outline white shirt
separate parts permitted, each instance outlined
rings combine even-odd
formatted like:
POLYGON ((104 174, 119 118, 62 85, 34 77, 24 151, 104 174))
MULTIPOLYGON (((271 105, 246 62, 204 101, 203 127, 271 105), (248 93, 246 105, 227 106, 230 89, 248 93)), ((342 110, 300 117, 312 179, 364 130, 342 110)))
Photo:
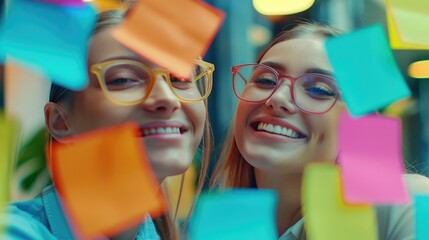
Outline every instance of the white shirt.
POLYGON ((286 230, 286 232, 281 235, 279 239, 280 240, 297 240, 299 235, 302 230, 303 226, 303 218, 300 219, 300 220, 296 222, 296 223, 286 230))

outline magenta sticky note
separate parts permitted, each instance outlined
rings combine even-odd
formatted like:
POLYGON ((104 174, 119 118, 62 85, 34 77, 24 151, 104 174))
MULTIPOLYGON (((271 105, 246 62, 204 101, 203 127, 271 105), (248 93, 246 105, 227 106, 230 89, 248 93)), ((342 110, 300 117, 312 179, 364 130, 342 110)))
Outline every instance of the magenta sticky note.
POLYGON ((78 7, 83 5, 84 4, 83 0, 38 0, 38 1, 47 3, 52 4, 64 6, 74 7, 78 7))
POLYGON ((346 113, 340 116, 338 136, 339 162, 343 184, 343 189, 345 201, 349 203, 392 204, 404 204, 410 201, 406 187, 402 177, 404 170, 402 157, 401 134, 401 124, 399 119, 378 115, 370 115, 359 118, 354 118, 346 113))

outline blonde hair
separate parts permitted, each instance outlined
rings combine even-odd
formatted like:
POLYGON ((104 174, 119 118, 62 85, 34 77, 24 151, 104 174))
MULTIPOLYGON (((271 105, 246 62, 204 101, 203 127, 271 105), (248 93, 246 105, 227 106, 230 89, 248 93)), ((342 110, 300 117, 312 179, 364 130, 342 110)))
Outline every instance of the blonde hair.
MULTIPOLYGON (((210 184, 211 188, 215 188, 219 187, 224 188, 257 188, 256 184, 253 165, 252 167, 244 158, 237 147, 234 135, 234 126, 233 121, 229 130, 225 141, 210 184)), ((308 35, 320 36, 326 38, 338 35, 338 31, 330 27, 315 23, 307 22, 298 23, 298 24, 290 30, 279 33, 258 56, 256 61, 258 64, 269 49, 278 43, 308 35)))

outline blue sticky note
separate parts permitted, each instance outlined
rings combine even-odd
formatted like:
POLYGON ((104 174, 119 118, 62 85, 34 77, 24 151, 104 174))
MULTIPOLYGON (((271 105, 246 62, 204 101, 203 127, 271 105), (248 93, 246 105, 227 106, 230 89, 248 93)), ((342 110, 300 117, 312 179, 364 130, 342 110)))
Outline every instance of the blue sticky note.
POLYGON ((197 240, 201 239, 210 240, 239 240, 256 239, 273 240, 277 239, 276 220, 275 212, 277 200, 277 195, 273 190, 263 189, 236 189, 209 195, 205 194, 201 195, 196 205, 194 213, 190 221, 189 232, 189 236, 191 240, 197 240))
POLYGON ((333 67, 335 76, 342 94, 342 96, 349 110, 353 116, 361 116, 373 112, 390 104, 397 100, 408 97, 411 93, 398 68, 393 55, 391 51, 382 24, 376 24, 371 26, 357 30, 351 33, 331 38, 326 41, 325 45, 328 57, 333 67))
POLYGON ((27 0, 14 0, 9 2, 7 14, 0 29, 0 62, 4 62, 6 57, 32 68, 40 71, 49 77, 53 82, 73 90, 79 90, 85 87, 88 83, 86 62, 88 41, 95 24, 96 18, 96 11, 91 4, 85 4, 80 7, 66 7, 37 1, 27 0))
POLYGON ((428 229, 429 225, 429 195, 416 195, 415 198, 415 206, 416 228, 416 239, 419 240, 425 240, 429 239, 429 233, 428 229))

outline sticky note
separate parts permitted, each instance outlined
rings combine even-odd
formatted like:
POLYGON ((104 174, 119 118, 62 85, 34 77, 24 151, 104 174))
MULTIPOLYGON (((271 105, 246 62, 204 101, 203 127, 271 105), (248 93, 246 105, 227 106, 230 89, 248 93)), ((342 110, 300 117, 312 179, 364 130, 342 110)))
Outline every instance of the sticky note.
POLYGON ((411 93, 397 66, 392 53, 389 47, 382 25, 377 24, 357 30, 351 33, 331 38, 327 40, 325 45, 328 57, 334 69, 334 76, 339 86, 343 98, 349 110, 353 116, 361 116, 375 111, 403 98, 409 97, 411 93))
POLYGON ((277 195, 273 190, 265 189, 235 189, 233 190, 227 190, 223 192, 208 194, 202 194, 198 200, 193 214, 190 221, 189 231, 190 239, 193 240, 203 239, 208 240, 215 240, 260 239, 273 240, 277 239, 277 232, 275 211, 277 200, 277 195))
POLYGON ((19 125, 16 119, 10 116, 8 116, 4 113, 0 111, 0 187, 0 202, 4 202, 9 200, 9 189, 10 179, 12 176, 12 171, 14 164, 15 159, 18 151, 19 129, 19 125))
POLYGON ((409 65, 408 72, 411 77, 416 78, 429 78, 429 60, 424 60, 422 61, 418 61, 413 63, 409 65))
POLYGON ((205 54, 215 35, 219 29, 224 17, 223 12, 210 6, 202 1, 188 0, 163 1, 155 0, 145 0, 138 3, 130 13, 124 23, 112 30, 114 37, 123 44, 142 56, 163 67, 168 69, 177 76, 184 77, 190 76, 194 67, 194 59, 201 57, 205 54))
POLYGON ((314 240, 329 240, 336 239, 359 240, 377 240, 377 224, 374 209, 369 205, 350 205, 345 203, 342 198, 340 174, 337 166, 328 164, 310 164, 305 168, 304 172, 302 190, 302 195, 304 219, 304 224, 308 238, 314 240))
POLYGON ((187 221, 189 213, 190 213, 193 207, 196 193, 197 171, 195 164, 192 164, 186 171, 184 174, 177 175, 168 177, 163 181, 166 181, 165 188, 166 191, 164 191, 168 197, 169 204, 172 214, 174 214, 176 220, 181 221, 187 221))
POLYGON ((386 13, 391 47, 395 49, 429 49, 429 29, 426 27, 429 23, 429 2, 418 0, 385 0, 386 4, 386 13))
POLYGON ((15 158, 18 150, 19 128, 18 122, 14 118, 7 116, 2 112, 0 110, 0 237, 4 230, 2 225, 3 219, 4 203, 11 200, 10 197, 10 186, 14 164, 15 158))
POLYGON ((84 4, 83 0, 35 0, 38 1, 43 2, 51 4, 54 4, 62 6, 77 7, 82 6, 84 4))
MULTIPOLYGON (((123 8, 121 0, 93 0, 92 3, 94 5, 98 12, 102 12, 112 10, 118 9, 122 9, 123 8)), ((129 5, 124 5, 124 7, 127 7, 129 5)))
POLYGON ((160 188, 145 153, 141 138, 135 137, 139 127, 134 123, 123 124, 83 134, 67 140, 72 142, 64 144, 53 142, 51 164, 53 179, 62 198, 66 209, 69 213, 71 221, 75 223, 77 235, 92 237, 104 234, 110 236, 143 221, 148 212, 154 217, 166 210, 166 201, 160 192, 160 188))
POLYGON ((79 90, 84 88, 88 84, 87 73, 87 66, 86 62, 88 41, 96 20, 96 10, 89 4, 85 4, 80 7, 65 7, 32 0, 14 0, 9 2, 7 17, 0 28, 0 62, 5 62, 6 55, 19 63, 42 72, 57 84, 72 90, 79 90))
POLYGON ((400 100, 390 105, 383 109, 382 114, 386 116, 394 117, 398 117, 405 116, 408 114, 415 112, 417 107, 417 103, 416 99, 410 98, 406 98, 401 100, 400 100))
POLYGON ((298 13, 306 10, 314 4, 315 0, 303 0, 299 1, 291 0, 252 0, 253 4, 256 10, 260 13, 264 15, 288 15, 298 13))
POLYGON ((416 239, 419 240, 425 240, 429 239, 429 233, 428 229, 429 223, 429 195, 416 195, 414 198, 415 202, 415 206, 416 228, 416 239))
POLYGON ((359 118, 353 118, 347 114, 340 115, 338 138, 338 143, 339 153, 338 157, 344 189, 344 196, 346 201, 352 203, 391 204, 404 204, 409 202, 409 197, 402 175, 404 171, 402 156, 401 131, 401 124, 399 119, 377 115, 371 115, 359 118))

